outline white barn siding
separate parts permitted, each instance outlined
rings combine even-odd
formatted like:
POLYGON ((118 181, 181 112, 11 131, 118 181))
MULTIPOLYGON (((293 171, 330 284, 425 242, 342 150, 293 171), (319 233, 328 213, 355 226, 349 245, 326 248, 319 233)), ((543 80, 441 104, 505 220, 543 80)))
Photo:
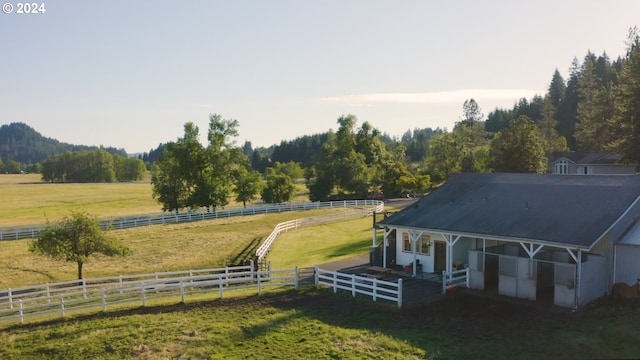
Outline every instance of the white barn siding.
POLYGON ((535 261, 526 258, 518 258, 517 289, 517 297, 526 299, 531 300, 536 300, 536 290, 537 292, 536 283, 536 266, 535 261))
POLYGON ((616 254, 617 258, 616 263, 616 277, 615 282, 623 282, 632 285, 636 283, 640 277, 640 246, 634 245, 624 245, 618 244, 616 247, 616 254))
POLYGON ((606 258, 602 256, 588 255, 586 261, 581 264, 581 276, 580 299, 581 304, 586 304, 599 298, 607 294, 608 292, 607 282, 608 282, 606 274, 603 270, 606 264, 606 258))

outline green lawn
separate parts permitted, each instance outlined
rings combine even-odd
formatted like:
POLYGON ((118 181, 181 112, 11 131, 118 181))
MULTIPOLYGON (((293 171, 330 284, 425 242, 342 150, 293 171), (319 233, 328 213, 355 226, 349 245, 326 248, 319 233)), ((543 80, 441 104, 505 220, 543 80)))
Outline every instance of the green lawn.
MULTIPOLYGON (((543 359, 636 358, 640 352, 640 310, 636 304, 617 311, 607 306, 583 309, 577 312, 541 307, 526 301, 502 300, 452 293, 443 301, 415 308, 398 310, 395 305, 345 293, 333 294, 332 290, 307 287, 300 290, 270 289, 258 297, 254 291, 218 299, 218 293, 186 298, 186 304, 179 304, 179 297, 149 302, 149 306, 125 305, 102 314, 95 311, 68 315, 63 320, 54 315, 48 320, 29 318, 24 325, 0 321, 0 359, 127 359, 132 358, 155 359, 177 358, 218 359, 543 359)), ((132 249, 133 255, 125 259, 91 258, 85 267, 85 278, 172 270, 223 266, 255 251, 257 245, 280 221, 326 214, 326 209, 299 212, 261 215, 120 230, 110 233, 132 249)), ((371 243, 371 218, 291 230, 278 238, 269 256, 274 269, 317 264, 366 253, 371 243)), ((47 282, 69 280, 75 277, 75 264, 56 262, 27 252, 29 240, 0 242, 0 289, 47 282)), ((91 204, 91 184, 86 184, 69 191, 71 195, 91 204)), ((23 197, 30 197, 28 184, 16 184, 23 197)), ((59 209, 65 213, 79 204, 70 201, 59 209)), ((19 193, 12 200, 19 203, 19 193)))

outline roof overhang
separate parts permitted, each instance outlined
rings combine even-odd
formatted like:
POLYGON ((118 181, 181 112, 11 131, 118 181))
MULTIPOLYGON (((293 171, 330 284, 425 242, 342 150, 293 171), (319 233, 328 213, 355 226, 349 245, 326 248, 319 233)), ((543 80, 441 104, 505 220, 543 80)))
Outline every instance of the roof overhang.
POLYGON ((383 224, 379 225, 375 225, 380 228, 399 229, 427 232, 466 237, 500 241, 504 242, 523 243, 527 243, 565 249, 589 251, 593 245, 589 247, 580 246, 535 239, 503 236, 497 235, 455 231, 439 229, 434 229, 419 227, 410 227, 398 225, 389 225, 383 224))

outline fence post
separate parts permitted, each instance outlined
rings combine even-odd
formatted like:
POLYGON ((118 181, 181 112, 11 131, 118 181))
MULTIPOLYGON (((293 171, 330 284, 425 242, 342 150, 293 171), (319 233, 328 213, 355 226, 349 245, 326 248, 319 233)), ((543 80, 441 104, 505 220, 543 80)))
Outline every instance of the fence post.
POLYGON ((469 288, 470 286, 470 285, 469 268, 467 268, 469 267, 465 268, 466 281, 466 287, 469 288))
POLYGON ((351 287, 352 297, 355 297, 356 295, 356 290, 355 286, 356 282, 356 277, 355 275, 351 275, 351 287))
POLYGON ((8 297, 9 299, 10 309, 13 309, 13 304, 12 291, 10 287, 8 290, 8 297))
POLYGON ((378 280, 374 278, 372 282, 372 295, 373 301, 377 301, 377 288, 378 280))
POLYGON ((146 294, 145 289, 143 284, 141 288, 142 302, 142 306, 145 307, 146 305, 146 294))
POLYGON ((258 271, 257 274, 258 291, 258 295, 260 295, 262 294, 261 279, 261 271, 258 271))
POLYGON ((398 308, 402 308, 403 296, 403 282, 402 278, 399 278, 398 281, 398 308))
POLYGON ((23 303, 22 299, 19 299, 19 312, 20 322, 23 323, 24 319, 23 307, 23 303))
POLYGON ((319 285, 319 269, 318 265, 314 265, 314 283, 317 288, 319 285))
POLYGON ((106 313, 106 290, 104 289, 103 288, 101 292, 102 304, 102 312, 105 313, 106 313))
POLYGON ((185 296, 183 280, 181 279, 179 284, 180 290, 181 299, 181 303, 185 304, 185 296))
POLYGON ((297 264, 294 268, 295 273, 294 276, 294 286, 295 290, 298 290, 299 288, 299 270, 297 264))
POLYGON ((447 289, 447 278, 445 270, 443 270, 442 273, 442 285, 443 283, 442 293, 445 294, 447 289))
POLYGON ((336 293, 337 293, 337 272, 332 272, 333 280, 333 292, 336 293))
POLYGON ((45 285, 47 297, 48 303, 51 303, 50 290, 49 284, 47 282, 45 285))
POLYGON ((86 299, 87 297, 86 280, 84 279, 82 279, 83 293, 83 298, 86 299))
POLYGON ((60 297, 60 304, 61 310, 61 314, 64 318, 65 313, 64 302, 62 293, 59 297, 60 297))

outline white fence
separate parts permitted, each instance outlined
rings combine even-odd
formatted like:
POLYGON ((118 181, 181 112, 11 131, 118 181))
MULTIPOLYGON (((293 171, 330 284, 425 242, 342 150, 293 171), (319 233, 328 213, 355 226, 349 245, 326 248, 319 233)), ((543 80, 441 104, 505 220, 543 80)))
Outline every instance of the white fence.
POLYGON ((321 269, 316 264, 315 269, 315 286, 323 285, 331 287, 335 293, 338 289, 350 291, 354 297, 358 294, 367 296, 371 296, 373 300, 382 299, 391 301, 397 303, 398 308, 402 308, 402 291, 403 285, 401 277, 393 280, 395 281, 388 281, 372 278, 339 272, 330 271, 321 269))
MULTIPOLYGON (((195 221, 230 217, 282 212, 289 211, 331 208, 360 207, 371 206, 375 207, 369 211, 374 211, 379 208, 381 212, 384 207, 384 202, 377 200, 352 200, 348 201, 318 202, 296 202, 277 204, 266 204, 247 207, 233 207, 220 210, 210 211, 189 211, 182 213, 171 213, 167 212, 147 215, 139 215, 105 219, 101 221, 101 227, 106 230, 110 225, 112 229, 121 229, 144 226, 195 221)), ((40 224, 36 225, 32 225, 8 228, 0 228, 0 240, 16 240, 26 238, 33 238, 37 237, 40 231, 44 229, 44 225, 40 224)))
POLYGON ((272 246, 279 234, 283 232, 305 226, 316 225, 331 222, 356 218, 370 215, 376 212, 382 212, 384 209, 384 202, 376 200, 352 200, 347 201, 316 203, 320 208, 360 207, 373 206, 369 208, 365 208, 358 210, 353 208, 351 211, 321 216, 298 219, 288 221, 277 224, 271 234, 267 237, 256 251, 256 259, 259 266, 262 265, 272 246))
POLYGON ((468 267, 463 269, 454 271, 447 273, 443 270, 442 275, 443 279, 442 283, 443 287, 442 292, 443 294, 450 290, 457 288, 455 287, 460 287, 465 286, 463 287, 469 288, 469 271, 468 267))
POLYGON ((221 299, 226 291, 251 288, 257 289, 260 296, 264 287, 291 286, 298 290, 299 274, 297 267, 291 270, 253 271, 251 265, 225 268, 170 272, 77 280, 16 289, 0 290, 0 320, 19 319, 22 323, 25 317, 58 314, 64 316, 67 312, 85 309, 98 308, 105 313, 108 306, 127 303, 139 303, 145 307, 148 300, 169 297, 180 297, 183 303, 187 295, 202 293, 217 293, 221 299))

